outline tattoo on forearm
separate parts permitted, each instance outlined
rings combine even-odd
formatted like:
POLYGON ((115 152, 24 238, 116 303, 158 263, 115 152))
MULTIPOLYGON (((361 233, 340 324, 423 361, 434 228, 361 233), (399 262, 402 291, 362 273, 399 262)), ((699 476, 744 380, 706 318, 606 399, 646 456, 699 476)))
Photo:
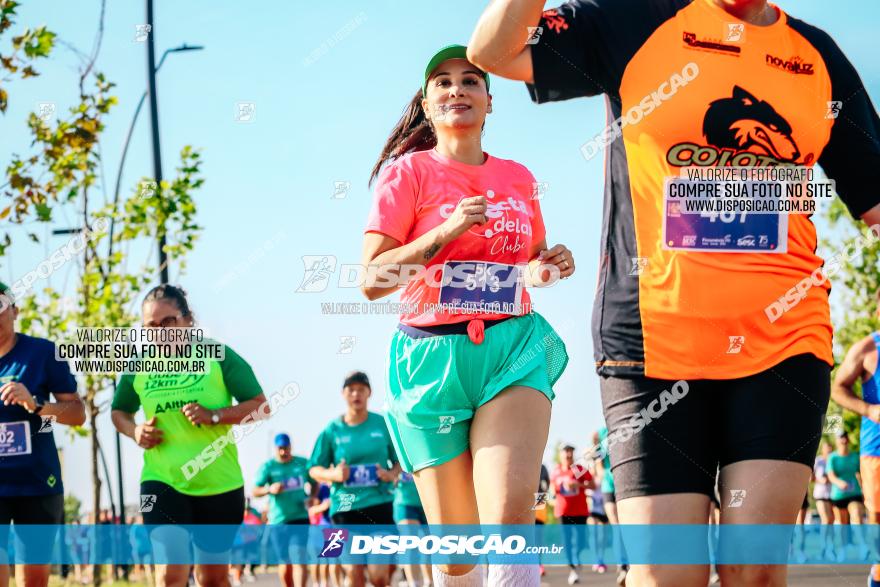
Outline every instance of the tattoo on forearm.
POLYGON ((441 249, 441 245, 438 243, 434 243, 425 251, 424 256, 424 260, 429 260, 436 255, 439 250, 441 249))

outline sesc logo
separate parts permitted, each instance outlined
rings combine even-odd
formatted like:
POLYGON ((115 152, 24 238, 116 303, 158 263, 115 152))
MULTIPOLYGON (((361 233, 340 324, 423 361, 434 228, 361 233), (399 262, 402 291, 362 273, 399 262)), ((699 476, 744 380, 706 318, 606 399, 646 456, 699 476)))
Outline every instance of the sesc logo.
POLYGON ((324 544, 321 552, 318 558, 338 558, 344 550, 344 546, 349 536, 348 530, 344 529, 330 529, 323 529, 324 539, 324 544))

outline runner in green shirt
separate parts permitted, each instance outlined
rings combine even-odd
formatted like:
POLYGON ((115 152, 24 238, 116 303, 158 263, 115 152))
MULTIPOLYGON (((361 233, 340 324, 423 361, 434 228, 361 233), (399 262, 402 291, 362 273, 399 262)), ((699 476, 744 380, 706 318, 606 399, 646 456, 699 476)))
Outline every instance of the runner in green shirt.
POLYGON ((414 523, 427 524, 424 511, 422 505, 412 474, 407 473, 402 471, 399 476, 395 487, 394 496, 394 514, 395 522, 399 524, 404 523, 414 523))
MULTIPOLYGON (((347 405, 346 413, 331 421, 317 439, 310 460, 310 476, 318 481, 331 484, 331 519, 337 525, 393 525, 393 482, 401 471, 383 416, 367 411, 367 403, 372 391, 366 373, 353 372, 344 380, 342 393, 347 405)), ((386 586, 389 580, 389 565, 369 565, 370 582, 375 586, 386 586)), ((347 565, 347 572, 353 587, 364 585, 366 580, 364 565, 347 565)))
POLYGON ((861 488, 860 453, 850 451, 848 432, 841 430, 836 437, 836 451, 828 456, 826 472, 831 484, 831 502, 835 516, 835 532, 841 545, 837 552, 837 561, 842 562, 846 557, 846 548, 854 544, 851 525, 855 526, 855 532, 859 535, 861 551, 858 556, 863 559, 868 554, 864 532, 861 525, 861 521, 865 513, 863 493, 861 488))
MULTIPOLYGON (((616 504, 614 478, 611 468, 610 453, 608 446, 608 427, 603 427, 594 434, 593 439, 594 445, 599 449, 596 461, 596 467, 601 479, 600 487, 604 504, 605 512, 611 525, 619 523, 616 504)), ((614 548, 620 552, 624 563, 617 565, 617 583, 622 586, 625 582, 629 567, 626 561, 626 555, 623 543, 619 539, 619 533, 614 533, 615 543, 614 548)))
MULTIPOLYGON (((256 497, 269 496, 268 524, 309 525, 308 511, 306 505, 308 495, 306 490, 309 485, 308 468, 308 460, 303 457, 293 456, 291 440, 288 434, 280 433, 275 437, 275 457, 264 463, 257 473, 253 495, 256 497)), ((284 587, 305 587, 308 581, 308 567, 304 564, 282 564, 290 549, 294 548, 298 550, 298 557, 302 558, 304 554, 303 549, 307 541, 307 535, 276 533, 271 534, 273 544, 279 559, 278 569, 279 577, 284 587)))
MULTIPOLYGON (((268 416, 266 399, 250 366, 229 347, 225 347, 225 355, 223 361, 213 361, 205 374, 147 373, 121 376, 112 404, 112 420, 118 431, 133 439, 144 451, 144 465, 141 477, 141 510, 146 525, 181 525, 204 524, 238 525, 242 523, 245 502, 242 476, 237 450, 231 430, 247 418, 260 419, 268 416), (135 415, 142 407, 146 421, 136 424, 135 415)), ((194 319, 183 290, 166 284, 156 287, 147 294, 142 307, 143 325, 148 328, 188 328, 194 325, 194 319)), ((228 565, 196 565, 195 572, 199 584, 205 587, 226 587, 228 583, 228 565)), ((183 587, 188 583, 190 565, 157 565, 157 582, 168 587, 183 587)), ((217 550, 217 543, 209 545, 196 539, 196 545, 203 551, 217 550)), ((229 551, 235 536, 233 531, 221 552, 229 551)), ((162 542, 153 538, 153 543, 159 546, 162 542)))
MULTIPOLYGON (((394 520, 399 525, 427 526, 427 521, 413 476, 402 470, 395 486, 393 507, 394 511, 394 520)), ((408 585, 429 585, 432 580, 432 574, 429 565, 425 564, 418 565, 422 575, 421 580, 416 579, 416 565, 408 564, 402 564, 401 566, 408 585)))

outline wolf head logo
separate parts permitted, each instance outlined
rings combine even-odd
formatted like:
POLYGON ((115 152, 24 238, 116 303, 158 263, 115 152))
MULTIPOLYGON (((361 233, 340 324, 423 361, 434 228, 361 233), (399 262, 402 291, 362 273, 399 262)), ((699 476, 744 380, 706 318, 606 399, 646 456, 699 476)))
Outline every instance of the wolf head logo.
POLYGON ((792 136, 792 127, 769 103, 760 100, 739 86, 734 86, 731 97, 723 98, 711 102, 704 118, 703 133, 709 143, 719 148, 730 148, 738 151, 745 150, 770 156, 780 161, 795 163, 801 154, 792 136))

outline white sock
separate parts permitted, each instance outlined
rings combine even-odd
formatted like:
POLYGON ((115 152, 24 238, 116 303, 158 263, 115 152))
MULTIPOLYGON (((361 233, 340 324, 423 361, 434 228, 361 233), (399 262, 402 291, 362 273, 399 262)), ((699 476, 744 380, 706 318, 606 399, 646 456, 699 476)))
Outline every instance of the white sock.
POLYGON ((432 570, 433 582, 436 587, 482 587, 483 583, 482 570, 480 565, 475 566, 471 571, 463 575, 457 576, 449 575, 443 572, 438 565, 433 565, 432 570))
POLYGON ((506 565, 502 564, 496 565, 489 565, 489 579, 488 583, 489 587, 540 587, 540 574, 538 565, 506 565))

